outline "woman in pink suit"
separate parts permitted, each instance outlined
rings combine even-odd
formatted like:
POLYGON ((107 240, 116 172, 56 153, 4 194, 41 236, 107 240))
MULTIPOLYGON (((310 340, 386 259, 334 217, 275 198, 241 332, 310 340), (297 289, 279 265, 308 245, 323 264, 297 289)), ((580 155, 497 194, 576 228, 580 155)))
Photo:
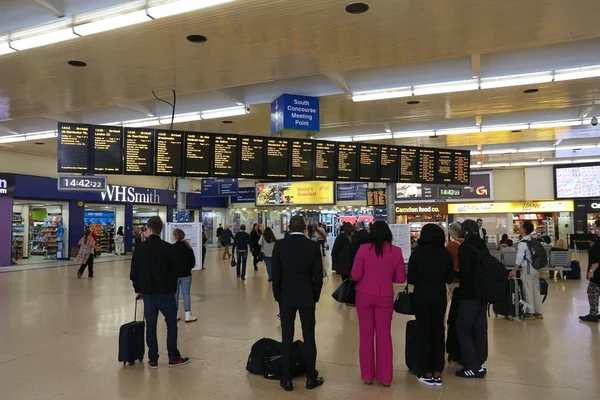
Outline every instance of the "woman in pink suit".
POLYGON ((362 245, 356 255, 351 274, 352 280, 358 282, 356 289, 356 307, 359 321, 360 341, 360 356, 361 376, 365 384, 371 385, 375 378, 385 386, 390 386, 393 375, 393 354, 391 328, 394 300, 393 282, 402 283, 406 281, 406 275, 405 266, 401 249, 392 245, 392 234, 387 224, 381 220, 371 225, 370 232, 370 243, 362 245), (376 335, 376 356, 374 349, 374 341, 376 335))

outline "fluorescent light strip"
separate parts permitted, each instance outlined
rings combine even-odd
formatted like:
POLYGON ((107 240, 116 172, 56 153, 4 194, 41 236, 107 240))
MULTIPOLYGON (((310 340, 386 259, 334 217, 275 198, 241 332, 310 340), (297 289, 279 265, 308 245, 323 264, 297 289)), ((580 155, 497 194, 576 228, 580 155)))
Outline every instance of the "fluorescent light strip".
POLYGON ((353 141, 359 141, 380 140, 388 140, 393 138, 393 134, 391 133, 383 133, 379 134, 371 134, 359 135, 355 135, 352 137, 353 141))
MULTIPOLYGON (((542 160, 541 165, 549 165, 566 164, 571 164, 574 162, 571 160, 546 160, 548 161, 543 161, 542 160)), ((586 162, 582 160, 581 162, 586 162)))
POLYGON ((506 76, 487 78, 481 78, 480 85, 481 89, 485 89, 509 87, 552 82, 553 78, 552 71, 539 73, 506 76))
POLYGON ((593 66, 587 67, 568 69, 560 70, 555 71, 554 78, 555 81, 562 81, 584 79, 589 78, 600 77, 600 66, 593 66))
POLYGON ((446 129, 436 129, 435 131, 436 135, 442 135, 459 134, 463 134, 478 133, 481 131, 481 127, 477 126, 477 127, 452 128, 446 129))
POLYGON ((144 22, 151 21, 151 19, 147 14, 145 10, 141 10, 107 18, 76 26, 73 29, 76 34, 84 36, 129 26, 144 22))
POLYGON ((47 33, 13 41, 10 42, 10 46, 15 49, 20 51, 43 46, 58 43, 79 37, 73 32, 72 28, 68 28, 47 33))
POLYGON ((57 136, 57 131, 53 130, 51 131, 45 131, 28 133, 24 134, 20 134, 12 136, 0 137, 0 143, 12 143, 26 141, 35 140, 39 140, 53 138, 57 136))
POLYGON ((598 148, 598 145, 593 144, 591 145, 570 145, 558 146, 557 145, 556 150, 576 150, 591 149, 598 148))
POLYGON ((352 98, 354 102, 391 99, 395 98, 410 97, 413 95, 411 87, 405 88, 392 89, 377 91, 359 92, 353 93, 352 98))
POLYGON ((320 138, 323 140, 339 142, 352 142, 353 140, 352 136, 343 136, 338 137, 326 137, 320 138))
POLYGON ((557 149, 553 146, 550 146, 546 147, 530 147, 519 149, 518 148, 518 153, 522 153, 539 152, 555 151, 557 149))
POLYGON ((242 115, 249 114, 249 108, 245 106, 238 106, 234 107, 203 111, 200 114, 202 119, 213 119, 227 117, 238 116, 242 115))
POLYGON ((582 119, 575 119, 571 120, 550 121, 538 122, 530 122, 530 129, 541 129, 546 128, 565 127, 582 125, 583 123, 582 119))
POLYGON ((17 51, 15 50, 9 46, 9 43, 0 43, 0 55, 8 54, 17 51))
POLYGON ((511 124, 497 125, 485 126, 481 126, 481 132, 493 132, 506 131, 521 130, 525 130, 529 129, 529 125, 528 123, 524 123, 522 124, 511 124))
POLYGON ((421 131, 414 131, 398 132, 394 132, 393 134, 393 138, 396 139, 412 138, 421 137, 428 137, 435 136, 435 130, 425 130, 421 131))
POLYGON ((180 0, 148 8, 148 15, 155 19, 171 16, 210 7, 221 4, 227 3, 234 0, 180 0))
POLYGON ((477 90, 479 86, 478 80, 474 79, 473 80, 469 80, 454 82, 450 82, 426 85, 417 85, 413 87, 413 94, 417 96, 434 94, 449 93, 477 90))
POLYGON ((524 166, 538 166, 541 164, 538 162, 511 162, 510 165, 511 167, 524 166))
POLYGON ((481 153, 483 155, 488 155, 507 154, 511 154, 516 153, 519 151, 515 148, 510 148, 508 149, 498 149, 482 150, 481 153))
POLYGON ((510 167, 510 163, 493 163, 489 164, 483 164, 483 167, 486 168, 495 168, 506 167, 510 167))

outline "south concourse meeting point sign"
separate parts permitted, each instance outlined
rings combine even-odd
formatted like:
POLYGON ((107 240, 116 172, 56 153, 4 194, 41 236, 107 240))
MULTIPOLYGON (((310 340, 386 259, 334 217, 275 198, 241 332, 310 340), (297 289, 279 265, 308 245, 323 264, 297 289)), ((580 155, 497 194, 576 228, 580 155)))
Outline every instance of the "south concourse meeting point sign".
POLYGON ((320 109, 318 97, 313 97, 289 94, 283 94, 271 104, 271 133, 276 134, 286 130, 297 130, 304 131, 319 132, 320 128, 320 109))

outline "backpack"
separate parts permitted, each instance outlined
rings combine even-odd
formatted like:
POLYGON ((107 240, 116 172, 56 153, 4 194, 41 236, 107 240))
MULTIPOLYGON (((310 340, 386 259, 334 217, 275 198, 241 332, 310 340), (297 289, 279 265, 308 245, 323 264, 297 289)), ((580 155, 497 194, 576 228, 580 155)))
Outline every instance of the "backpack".
POLYGON ((506 298, 509 270, 508 272, 504 265, 487 251, 481 250, 471 245, 468 245, 476 254, 478 261, 478 268, 475 269, 474 273, 476 290, 478 298, 483 301, 489 303, 504 302, 506 298))
POLYGON ((526 241, 529 251, 532 256, 532 260, 525 258, 526 260, 534 269, 539 270, 547 266, 548 262, 548 257, 546 251, 540 242, 536 238, 532 238, 528 241, 526 241))

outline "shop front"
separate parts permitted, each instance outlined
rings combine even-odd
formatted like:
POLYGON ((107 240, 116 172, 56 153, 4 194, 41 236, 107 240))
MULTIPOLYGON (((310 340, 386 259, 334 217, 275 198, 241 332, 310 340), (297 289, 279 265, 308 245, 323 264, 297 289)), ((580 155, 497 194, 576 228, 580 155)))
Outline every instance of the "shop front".
POLYGON ((414 244, 419 237, 422 227, 429 223, 434 223, 439 225, 446 230, 448 221, 448 205, 446 204, 429 203, 415 204, 397 203, 395 207, 395 222, 398 224, 410 224, 411 240, 414 244))
POLYGON ((573 216, 574 232, 571 237, 570 244, 573 248, 576 244, 578 249, 589 249, 589 241, 593 240, 595 232, 594 224, 596 220, 600 220, 600 199, 594 200, 576 200, 574 205, 575 209, 573 216))
POLYGON ((537 233, 550 236, 553 242, 559 238, 566 239, 568 234, 572 233, 572 213, 574 209, 574 201, 529 201, 525 202, 504 203, 506 202, 449 204, 448 209, 451 221, 462 221, 466 219, 482 219, 483 225, 487 232, 489 242, 496 243, 501 235, 506 234, 513 240, 519 240, 519 227, 525 221, 532 222, 537 233))

